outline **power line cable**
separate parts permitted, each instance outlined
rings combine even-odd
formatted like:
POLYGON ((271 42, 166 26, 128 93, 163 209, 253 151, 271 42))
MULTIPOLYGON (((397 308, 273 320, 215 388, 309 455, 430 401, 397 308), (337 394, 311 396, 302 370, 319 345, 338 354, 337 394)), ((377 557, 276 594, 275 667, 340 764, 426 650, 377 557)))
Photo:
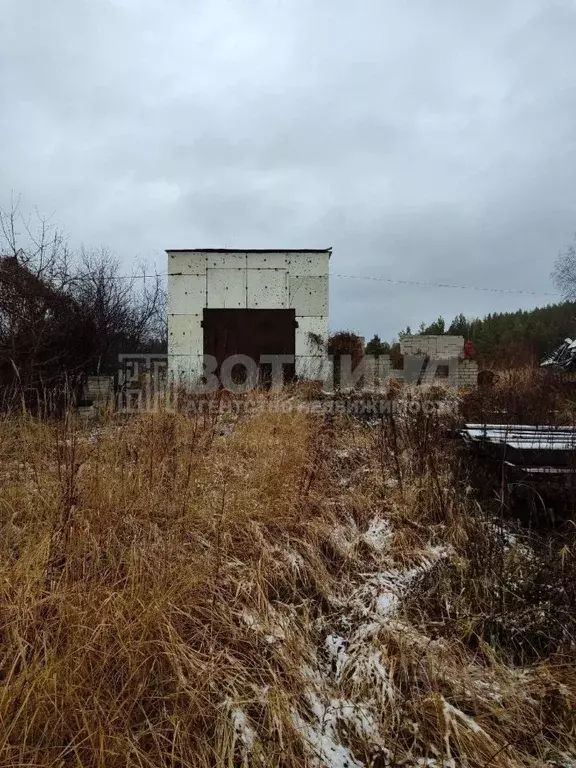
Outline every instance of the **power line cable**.
MULTIPOLYGON (((352 275, 338 273, 330 275, 333 278, 376 281, 394 284, 433 288, 467 290, 508 294, 520 294, 536 296, 548 296, 557 298, 562 295, 558 293, 515 288, 501 288, 482 286, 475 286, 459 284, 439 283, 390 278, 380 276, 352 275)), ((194 276, 199 273, 174 272, 176 273, 164 273, 104 276, 99 279, 114 281, 119 280, 154 279, 179 276, 194 276)), ((82 280, 86 277, 75 277, 70 279, 70 282, 82 280)))
POLYGON ((336 278, 368 280, 384 282, 396 284, 411 285, 423 287, 432 287, 448 289, 456 289, 515 294, 524 294, 538 296, 552 296, 557 297, 561 294, 555 293, 513 288, 501 288, 463 285, 459 284, 437 283, 389 278, 378 276, 335 274, 331 276, 336 278))

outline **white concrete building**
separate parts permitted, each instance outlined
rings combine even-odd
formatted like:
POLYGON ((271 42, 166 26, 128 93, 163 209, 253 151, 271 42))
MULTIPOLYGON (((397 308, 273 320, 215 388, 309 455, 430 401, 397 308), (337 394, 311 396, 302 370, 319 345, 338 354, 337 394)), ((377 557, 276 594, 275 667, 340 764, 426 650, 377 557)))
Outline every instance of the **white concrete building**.
POLYGON ((324 379, 328 373, 328 360, 326 348, 328 333, 329 260, 332 249, 275 250, 193 249, 189 250, 168 250, 168 361, 170 373, 179 380, 194 382, 203 374, 204 355, 216 356, 219 368, 225 359, 237 354, 247 355, 259 363, 262 355, 293 355, 295 368, 288 372, 301 378, 324 379))

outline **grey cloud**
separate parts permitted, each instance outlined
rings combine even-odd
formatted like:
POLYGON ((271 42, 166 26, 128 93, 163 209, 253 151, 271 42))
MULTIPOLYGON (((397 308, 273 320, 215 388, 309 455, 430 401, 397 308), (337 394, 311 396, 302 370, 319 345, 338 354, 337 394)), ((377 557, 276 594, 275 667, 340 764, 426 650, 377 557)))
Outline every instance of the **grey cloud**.
MULTIPOLYGON (((77 244, 106 245, 117 252, 128 268, 138 255, 164 268, 164 247, 232 246, 237 247, 334 247, 333 273, 552 291, 548 275, 555 255, 576 229, 573 181, 576 164, 576 4, 567 1, 513 0, 464 3, 454 0, 327 1, 185 0, 57 0, 4 0, 5 35, 0 55, 0 171, 4 204, 13 190, 22 194, 25 203, 56 214, 77 244)), ((389 337, 406 325, 462 311, 472 314, 544 303, 548 298, 426 288, 333 278, 331 294, 331 324, 389 337)))

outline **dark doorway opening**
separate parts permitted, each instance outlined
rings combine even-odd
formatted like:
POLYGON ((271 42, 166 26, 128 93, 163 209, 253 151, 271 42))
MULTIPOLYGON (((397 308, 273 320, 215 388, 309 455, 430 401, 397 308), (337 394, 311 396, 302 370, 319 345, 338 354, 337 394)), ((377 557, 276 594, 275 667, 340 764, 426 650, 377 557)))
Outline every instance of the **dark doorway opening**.
MULTIPOLYGON (((252 359, 258 367, 259 383, 264 386, 270 386, 272 374, 272 363, 261 363, 262 355, 290 355, 294 361, 295 351, 295 330, 297 326, 294 309, 203 309, 204 355, 213 356, 217 361, 216 375, 220 375, 222 363, 228 358, 234 355, 244 355, 252 359)), ((295 366, 293 362, 283 366, 284 381, 294 380, 295 376, 295 366)))

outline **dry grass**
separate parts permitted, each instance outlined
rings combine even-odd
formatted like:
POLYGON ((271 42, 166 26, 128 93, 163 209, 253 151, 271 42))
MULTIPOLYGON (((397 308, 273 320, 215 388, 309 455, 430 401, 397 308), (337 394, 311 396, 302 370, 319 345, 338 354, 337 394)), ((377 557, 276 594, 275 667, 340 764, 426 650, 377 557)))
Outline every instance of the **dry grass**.
MULTIPOLYGON (((549 558, 520 539, 512 546, 475 507, 436 416, 420 414, 370 425, 342 417, 329 418, 295 411, 214 418, 157 412, 120 423, 110 416, 95 431, 70 420, 52 424, 20 416, 0 421, 0 558, 0 766, 191 766, 307 766, 337 768, 432 765, 475 766, 567 765, 560 753, 574 753, 573 718, 576 688, 570 590, 544 609, 555 629, 527 655, 518 650, 533 645, 534 624, 530 621, 495 635, 489 623, 520 571, 531 585, 574 574, 574 544, 547 542, 549 558)), ((513 616, 534 602, 534 592, 518 590, 513 616)))
POLYGON ((576 379, 574 375, 536 367, 525 366, 498 371, 495 386, 470 390, 464 397, 463 410, 464 415, 469 422, 487 423, 532 424, 573 424, 576 419, 576 379))

